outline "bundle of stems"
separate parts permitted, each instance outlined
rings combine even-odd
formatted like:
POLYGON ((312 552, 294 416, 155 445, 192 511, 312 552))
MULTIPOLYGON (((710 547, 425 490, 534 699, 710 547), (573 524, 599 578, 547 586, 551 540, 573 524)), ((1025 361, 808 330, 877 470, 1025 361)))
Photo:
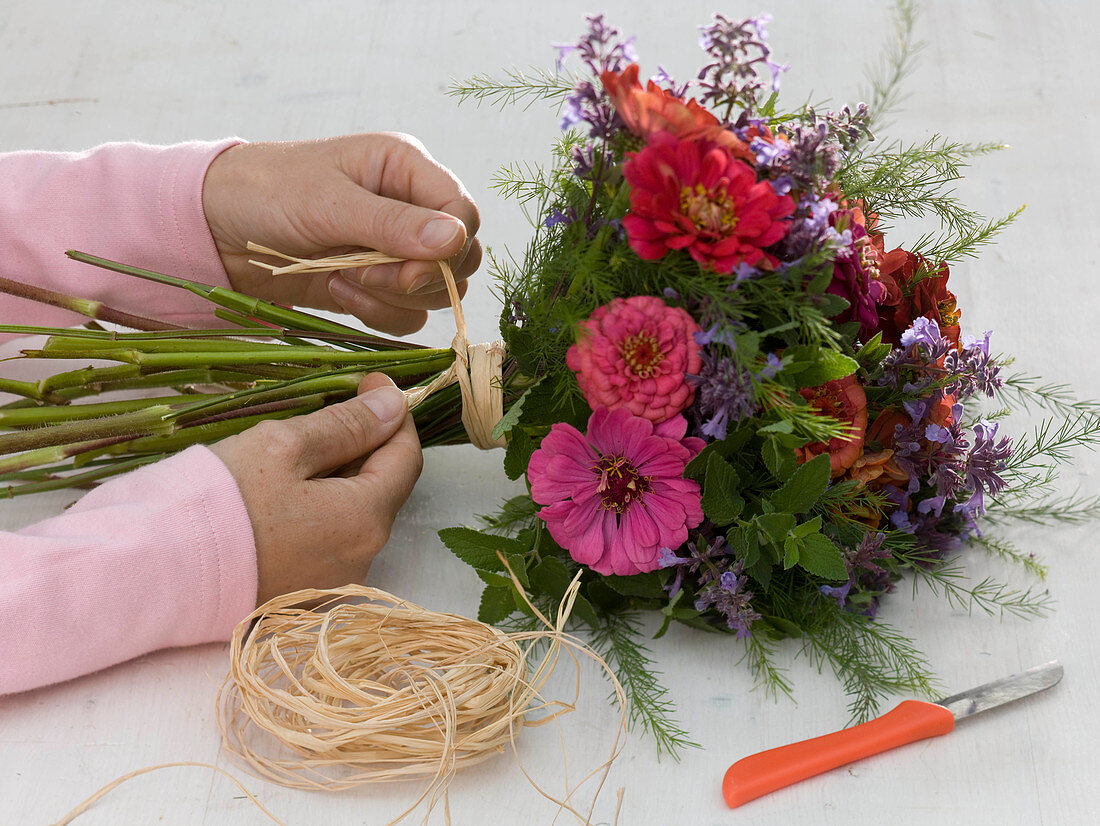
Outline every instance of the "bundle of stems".
MULTIPOLYGON (((0 392, 21 397, 0 409, 0 497, 11 497, 67 487, 86 487, 195 444, 210 443, 242 431, 263 420, 294 417, 352 397, 366 373, 384 372, 402 389, 425 386, 451 366, 455 352, 371 335, 343 324, 226 289, 145 270, 70 250, 69 258, 123 274, 190 291, 216 306, 215 315, 232 327, 193 330, 126 313, 94 301, 0 278, 0 291, 74 311, 91 319, 84 327, 75 329, 0 324, 0 334, 47 336, 40 348, 22 350, 22 358, 114 362, 103 366, 82 366, 33 381, 0 378, 0 392), (134 330, 127 333, 105 328, 101 322, 134 330), (108 394, 111 400, 88 402, 87 397, 108 394)), ((413 411, 423 445, 467 443, 458 387, 451 385, 426 396, 413 411)))

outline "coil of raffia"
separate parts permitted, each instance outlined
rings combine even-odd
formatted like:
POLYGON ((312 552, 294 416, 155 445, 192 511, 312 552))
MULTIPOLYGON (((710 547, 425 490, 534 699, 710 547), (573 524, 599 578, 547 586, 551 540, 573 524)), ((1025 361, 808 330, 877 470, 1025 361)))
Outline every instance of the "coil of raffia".
POLYGON ((226 748, 261 776, 292 787, 342 789, 368 781, 440 777, 494 755, 509 743, 516 712, 527 708, 534 687, 528 685, 524 652, 516 641, 495 628, 452 614, 435 613, 374 588, 347 586, 329 591, 306 591, 273 600, 250 616, 254 626, 239 625, 231 643, 230 670, 219 703, 226 748), (278 760, 248 745, 247 728, 262 730, 297 756, 278 760), (313 609, 294 606, 302 600, 317 601, 313 609))

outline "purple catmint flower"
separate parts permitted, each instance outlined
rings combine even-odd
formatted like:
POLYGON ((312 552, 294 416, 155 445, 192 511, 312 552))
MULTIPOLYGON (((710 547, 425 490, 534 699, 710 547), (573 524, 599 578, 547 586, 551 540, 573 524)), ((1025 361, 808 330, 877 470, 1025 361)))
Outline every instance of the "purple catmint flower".
POLYGON ((780 74, 790 67, 771 61, 771 50, 767 43, 768 36, 766 25, 771 19, 767 14, 736 22, 716 13, 714 23, 701 27, 700 46, 712 59, 698 74, 697 83, 703 90, 701 100, 719 106, 740 107, 747 111, 753 111, 758 96, 768 86, 772 92, 778 91, 780 74), (760 68, 768 69, 770 83, 759 77, 760 68))
MULTIPOLYGON (((634 38, 621 39, 619 30, 606 24, 603 14, 587 16, 588 30, 576 44, 554 46, 559 51, 558 72, 563 71, 565 58, 575 53, 591 72, 593 79, 598 79, 602 72, 619 72, 628 64, 637 62, 638 58, 634 48, 634 38)), ((601 85, 590 80, 581 80, 563 103, 561 129, 566 130, 587 122, 591 137, 606 139, 623 128, 622 122, 601 85)))
POLYGON ((748 578, 743 573, 742 562, 735 561, 715 578, 708 581, 696 594, 695 609, 701 612, 712 607, 725 618, 729 628, 736 632, 736 636, 743 639, 751 635, 751 624, 761 617, 751 606, 752 592, 744 590, 748 578))
POLYGON ((702 365, 699 375, 686 376, 697 384, 696 401, 691 408, 698 432, 713 439, 725 439, 729 426, 752 415, 757 409, 751 374, 729 357, 720 355, 710 348, 700 350, 702 365))
POLYGON ((944 357, 944 370, 954 379, 947 391, 958 394, 961 399, 980 393, 992 398, 1003 385, 1003 381, 999 376, 1000 366, 989 356, 988 347, 991 332, 987 332, 981 340, 969 336, 963 337, 960 349, 952 349, 944 357))
POLYGON ((979 514, 984 513, 984 494, 995 495, 1006 487, 1006 482, 1000 475, 1006 469, 1008 460, 1012 453, 1011 440, 1007 437, 1002 437, 999 441, 995 441, 998 425, 983 420, 974 426, 974 444, 967 458, 964 472, 966 486, 973 491, 971 498, 959 509, 979 514))

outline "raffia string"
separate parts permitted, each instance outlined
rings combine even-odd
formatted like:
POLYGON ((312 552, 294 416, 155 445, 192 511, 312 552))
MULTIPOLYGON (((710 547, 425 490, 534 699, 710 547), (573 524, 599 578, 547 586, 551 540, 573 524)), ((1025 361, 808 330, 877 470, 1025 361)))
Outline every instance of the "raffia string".
MULTIPOLYGON (((456 333, 451 345, 457 358, 449 369, 428 384, 405 391, 412 409, 438 390, 457 382, 460 388, 462 403, 462 421, 472 444, 481 449, 504 447, 506 443, 503 437, 494 438, 491 431, 503 415, 503 393, 501 374, 505 351, 503 340, 472 345, 468 342, 466 325, 459 295, 452 271, 447 261, 441 259, 438 263, 442 273, 455 319, 456 333)), ((291 262, 282 266, 252 259, 250 263, 268 270, 275 276, 322 272, 402 262, 406 260, 375 251, 363 251, 317 259, 297 258, 249 241, 247 250, 291 262)))
MULTIPOLYGON (((237 625, 231 643, 230 670, 217 696, 223 747, 245 771, 288 787, 316 790, 339 790, 370 782, 422 779, 428 783, 416 801, 390 823, 397 824, 426 800, 424 822, 441 799, 446 823, 451 823, 445 792, 457 769, 484 761, 510 747, 523 774, 539 794, 590 826, 595 805, 612 763, 621 751, 626 727, 626 695, 608 664, 579 639, 563 632, 579 588, 579 575, 568 588, 552 621, 527 602, 546 630, 506 633, 466 617, 430 611, 377 589, 353 585, 327 590, 305 590, 272 599, 237 625), (580 689, 579 654, 594 660, 611 679, 620 709, 620 720, 608 760, 569 787, 560 800, 542 788, 524 768, 515 743, 516 726, 541 726, 574 709, 580 689), (546 701, 540 693, 564 651, 577 668, 573 702, 546 701), (592 779, 597 783, 587 812, 579 811, 573 797, 592 779), (533 668, 528 668, 530 649, 542 640, 550 643, 533 668), (284 756, 270 756, 264 752, 274 742, 284 756)), ((168 763, 134 771, 106 785, 54 825, 64 826, 121 783, 149 771, 176 766, 206 766, 227 775, 275 822, 281 822, 234 778, 212 764, 168 763)), ((501 557, 517 591, 527 599, 519 580, 501 557)), ((623 801, 619 788, 615 823, 623 801)))

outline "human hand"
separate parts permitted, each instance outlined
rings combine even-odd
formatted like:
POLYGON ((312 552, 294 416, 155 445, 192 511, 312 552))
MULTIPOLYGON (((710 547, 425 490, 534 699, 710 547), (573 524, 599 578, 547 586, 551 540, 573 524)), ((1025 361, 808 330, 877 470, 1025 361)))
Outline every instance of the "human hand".
POLYGON ((273 597, 304 588, 326 588, 364 582, 373 559, 388 540, 395 516, 410 494, 423 466, 421 448, 404 395, 382 374, 370 374, 361 382, 358 397, 303 416, 285 420, 267 421, 211 446, 236 480, 253 527, 257 553, 259 606, 273 597), (339 469, 348 475, 328 476, 339 469))
POLYGON ((476 206, 462 184, 412 137, 395 133, 373 133, 315 141, 241 144, 223 151, 209 167, 202 191, 204 213, 233 289, 282 304, 349 312, 374 329, 399 336, 422 328, 429 310, 450 304, 436 260, 448 258, 462 295, 467 279, 481 263, 481 248, 475 236, 480 224, 476 206), (250 240, 297 257, 322 257, 368 248, 410 261, 340 272, 275 276, 247 262, 257 256, 245 248, 250 240))

